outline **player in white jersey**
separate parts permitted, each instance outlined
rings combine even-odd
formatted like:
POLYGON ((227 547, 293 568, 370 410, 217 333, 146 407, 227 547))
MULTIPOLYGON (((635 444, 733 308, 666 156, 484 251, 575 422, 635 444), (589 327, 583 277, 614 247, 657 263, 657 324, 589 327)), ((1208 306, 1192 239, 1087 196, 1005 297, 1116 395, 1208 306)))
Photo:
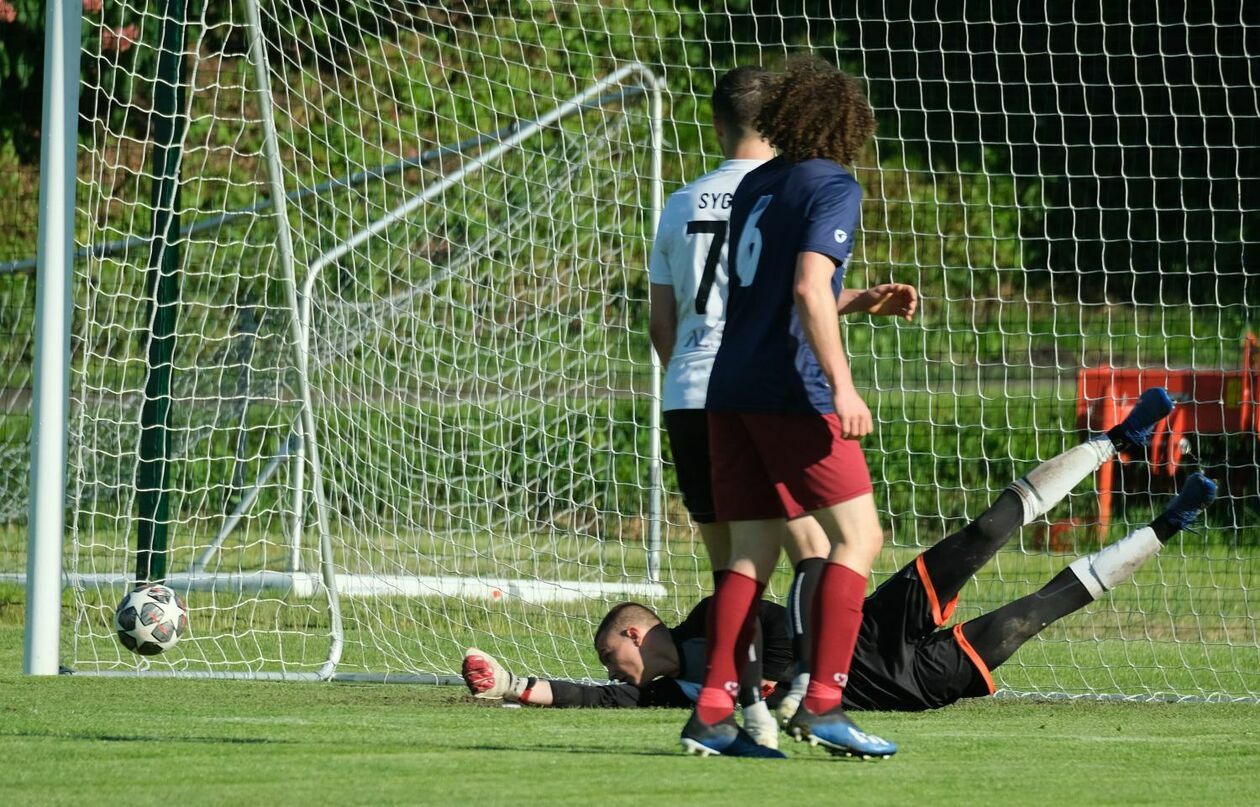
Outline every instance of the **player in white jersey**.
MULTIPOLYGON (((713 126, 726 160, 720 166, 670 195, 659 222, 650 262, 650 338, 666 370, 663 399, 664 420, 685 505, 697 525, 710 558, 715 588, 726 572, 731 542, 726 524, 716 523, 711 494, 707 416, 704 410, 709 376, 721 339, 728 282, 726 234, 733 195, 744 175, 775 155, 751 125, 760 107, 760 96, 770 74, 760 68, 740 67, 727 72, 717 83, 712 96, 713 126)), ((761 745, 777 747, 778 727, 760 698, 761 660, 761 635, 752 635, 744 644, 752 646, 739 697, 746 727, 761 745)), ((817 526, 792 524, 793 540, 787 542, 793 562, 825 550, 825 537, 817 526), (816 550, 809 542, 820 541, 816 550)))
POLYGON ((709 489, 707 422, 704 411, 710 373, 721 340, 728 286, 726 233, 733 195, 744 175, 774 156, 773 150, 750 125, 760 107, 760 94, 770 74, 758 68, 740 67, 727 72, 716 84, 713 95, 713 126, 726 160, 715 169, 670 195, 660 220, 650 262, 651 300, 650 332, 654 347, 666 369, 662 404, 684 501, 700 530, 716 577, 725 569, 730 539, 724 525, 716 524, 709 489))
MULTIPOLYGON (((650 262, 652 342, 666 370, 663 400, 664 418, 684 503, 699 529, 710 557, 716 587, 729 562, 730 540, 726 524, 716 522, 711 494, 707 416, 704 411, 710 372, 721 341, 727 295, 727 229, 733 195, 744 175, 776 155, 753 126, 770 73, 758 68, 740 67, 727 72, 715 86, 712 100, 714 130, 726 160, 715 169, 671 195, 661 216, 650 262)), ((808 641, 812 592, 821 574, 830 545, 818 524, 809 516, 789 521, 784 546, 796 570, 788 600, 794 652, 801 670, 808 670, 811 656, 808 641)), ((868 312, 910 318, 916 306, 916 290, 903 284, 885 284, 863 291, 844 291, 838 313, 868 312)), ((746 707, 745 720, 761 710, 747 711, 754 694, 747 686, 740 702, 746 707)), ((756 734, 772 745, 778 736, 770 725, 756 734)), ((808 676, 800 672, 793 688, 802 696, 808 676)), ((747 668, 747 682, 760 680, 759 664, 747 668)))

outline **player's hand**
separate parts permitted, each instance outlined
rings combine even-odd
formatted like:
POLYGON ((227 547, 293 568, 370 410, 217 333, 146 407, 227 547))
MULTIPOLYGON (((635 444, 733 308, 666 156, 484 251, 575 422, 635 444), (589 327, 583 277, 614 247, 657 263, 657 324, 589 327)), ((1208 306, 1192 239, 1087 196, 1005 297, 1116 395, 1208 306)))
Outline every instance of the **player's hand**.
POLYGON ((869 409, 853 387, 835 393, 833 400, 836 415, 839 422, 842 437, 846 439, 858 439, 867 435, 873 431, 873 419, 869 409))
POLYGON ((865 293, 870 298, 870 303, 866 310, 873 315, 890 316, 899 317, 907 321, 912 319, 917 309, 917 290, 912 285, 897 283, 886 283, 867 289, 865 293))
POLYGON ((473 697, 481 699, 500 699, 511 690, 514 678, 494 657, 476 648, 469 648, 464 657, 462 667, 462 674, 464 681, 473 697))

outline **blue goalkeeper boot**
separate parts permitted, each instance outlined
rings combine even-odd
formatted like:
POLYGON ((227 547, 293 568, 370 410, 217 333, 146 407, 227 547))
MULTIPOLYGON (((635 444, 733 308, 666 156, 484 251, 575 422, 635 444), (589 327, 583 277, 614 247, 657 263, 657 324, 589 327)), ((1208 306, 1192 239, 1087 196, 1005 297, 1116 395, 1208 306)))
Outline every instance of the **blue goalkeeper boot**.
POLYGON ((760 745, 736 723, 733 714, 725 719, 715 724, 705 723, 694 710, 679 739, 680 743, 686 753, 704 757, 715 755, 743 757, 783 759, 787 756, 780 751, 760 745))
POLYGON ((822 714, 814 714, 802 703, 787 726, 787 732, 797 740, 807 742, 812 746, 822 746, 834 755, 870 759, 887 758, 896 753, 897 747, 894 743, 874 735, 861 731, 848 717, 842 708, 838 706, 822 714))
POLYGON ((1166 389, 1159 386, 1145 390, 1140 396, 1137 403, 1121 423, 1109 430, 1106 435, 1120 452, 1129 452, 1145 446, 1149 443, 1156 424, 1171 413, 1174 407, 1174 403, 1166 389))
POLYGON ((1203 509, 1215 500, 1217 493, 1217 484, 1200 472, 1196 472, 1187 478, 1178 494, 1163 512, 1162 518, 1178 529, 1185 529, 1191 526, 1198 518, 1203 509))

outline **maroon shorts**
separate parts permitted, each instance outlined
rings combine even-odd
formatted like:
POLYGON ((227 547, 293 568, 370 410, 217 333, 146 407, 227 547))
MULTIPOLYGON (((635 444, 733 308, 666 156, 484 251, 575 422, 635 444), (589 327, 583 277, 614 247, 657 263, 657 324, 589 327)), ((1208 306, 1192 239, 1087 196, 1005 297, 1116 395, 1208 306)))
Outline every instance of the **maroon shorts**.
POLYGON ((735 521, 798 517, 803 513, 842 503, 873 491, 869 471, 859 443, 841 437, 838 419, 834 414, 814 415, 708 412, 713 501, 718 521, 735 521))

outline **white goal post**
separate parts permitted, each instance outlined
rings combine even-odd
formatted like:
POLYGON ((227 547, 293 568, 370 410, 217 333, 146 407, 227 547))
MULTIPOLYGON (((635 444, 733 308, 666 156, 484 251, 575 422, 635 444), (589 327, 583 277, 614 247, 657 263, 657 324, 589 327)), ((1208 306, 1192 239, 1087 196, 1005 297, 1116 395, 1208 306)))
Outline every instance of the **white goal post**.
MULTIPOLYGON (((647 337, 648 255, 664 195, 718 164, 706 98, 724 70, 813 51, 860 77, 874 106, 879 131, 853 167, 865 200, 847 285, 913 282, 924 300, 915 323, 850 318, 844 335, 856 381, 877 422, 865 446, 887 539, 873 584, 982 511, 1012 479, 1082 438, 1105 401, 1084 379, 1149 369, 1237 385, 1218 395, 1192 383, 1179 398, 1187 416, 1160 438, 1158 454, 1109 469, 1107 496, 1084 484, 1046 521, 1023 530, 964 591, 956 619, 969 619, 1034 590, 1070 561, 1151 518, 1188 471, 1202 468, 1223 484, 1203 534, 1182 534, 1127 585, 1047 630, 994 673, 1003 693, 1057 697, 1260 700, 1260 624, 1251 593, 1260 571, 1260 419, 1233 418, 1260 396, 1260 359, 1239 367, 1260 300, 1260 278, 1245 260, 1260 203, 1244 157, 1259 109, 1242 65, 1255 60, 1257 21, 1207 2, 1169 19, 1166 8, 950 7, 928 2, 707 4, 691 0, 433 3, 142 0, 125 4, 50 3, 42 202, 38 316, 10 318, 38 332, 31 411, 0 418, 0 461, 26 450, 9 437, 33 423, 29 489, 0 490, 0 501, 31 501, 30 516, 0 513, 0 586, 27 586, 27 672, 368 680, 449 681, 466 646, 481 646, 521 672, 574 679, 601 677, 590 635, 611 603, 635 598, 677 621, 711 588, 707 558, 678 498, 660 435, 660 377, 647 337), (116 642, 109 621, 126 588, 143 578, 164 579, 188 600, 190 633, 168 653, 142 660, 116 642)), ((35 262, 0 263, 0 285, 35 262)), ((787 570, 781 568, 767 596, 782 597, 787 570)))
MULTIPOLYGON (((255 79, 261 135, 270 204, 263 215, 275 220, 275 256, 286 292, 284 312, 291 328, 296 411, 290 431, 207 546, 199 547, 189 572, 170 570, 160 578, 179 591, 259 600, 320 598, 329 619, 327 656, 313 671, 287 670, 284 658, 276 658, 280 672, 249 669, 206 672, 231 677, 332 678, 343 650, 341 597, 368 598, 383 604, 394 598, 452 597, 534 605, 592 600, 651 599, 667 595, 660 581, 661 462, 658 371, 650 353, 598 356, 601 362, 630 360, 646 370, 646 418, 635 425, 649 434, 634 516, 643 522, 643 534, 629 543, 641 546, 643 567, 621 579, 581 579, 591 571, 555 563, 554 579, 478 572, 468 576, 436 569, 434 574, 346 571, 336 552, 355 551, 347 541, 333 539, 324 489, 340 485, 324 476, 320 453, 338 446, 320 446, 329 424, 318 422, 310 369, 332 362, 314 346, 315 310, 323 272, 370 248, 373 239, 388 243, 392 234, 425 215, 424 208, 440 206, 453 188, 465 188, 482 172, 503 171, 502 164, 537 141, 554 140, 541 148, 575 149, 594 158, 630 159, 636 164, 630 198, 616 201, 630 205, 639 219, 631 230, 615 235, 635 243, 610 245, 641 257, 605 280, 625 281, 630 272, 644 272, 643 260, 662 206, 662 82, 640 63, 625 64, 532 119, 518 119, 494 132, 430 150, 410 160, 414 167, 436 164, 442 170, 414 191, 401 188, 400 203, 372 213, 328 249, 297 264, 294 241, 310 248, 310 234, 293 231, 312 222, 300 214, 290 217, 286 171, 269 97, 272 81, 255 1, 244 3, 250 36, 249 57, 255 79), (292 519, 287 529, 287 568, 223 568, 222 548, 286 463, 292 519), (302 516, 307 493, 313 493, 312 525, 302 516), (304 554, 313 560, 317 572, 302 571, 304 554), (612 137, 595 149, 587 138, 612 137), (614 158, 599 148, 626 150, 614 158), (634 141, 624 139, 633 126, 634 141)), ((552 160, 558 171, 529 177, 526 197, 575 211, 579 223, 588 214, 575 206, 574 190, 590 186, 605 166, 587 166, 588 177, 576 176, 568 163, 552 160)), ((369 304, 389 312, 405 311, 441 284, 460 281, 462 272, 486 256, 470 248, 462 258, 369 304)), ((99 572, 70 569, 63 575, 67 586, 102 610, 138 578, 131 570, 99 572)), ((511 225, 497 233, 489 232, 473 245, 478 250, 503 249, 513 234, 511 225)), ((365 184, 363 176, 335 178, 323 192, 365 184)), ((538 267, 541 284, 566 281, 554 265, 538 267)), ((357 348, 373 336, 355 332, 339 349, 357 348)), ((503 398, 526 397, 539 391, 503 389, 503 398)), ((546 215, 545 209, 524 211, 523 216, 546 215)), ((591 539, 622 543, 617 535, 591 539)), ((332 368, 335 375, 354 371, 341 366, 332 368)), ((401 173, 397 165, 377 170, 401 173)), ((604 389, 622 398, 628 391, 604 389)), ((591 416, 578 406, 571 414, 591 416)), ((548 224, 563 225, 562 215, 548 224)), ((50 571, 59 585, 60 570, 50 571)))

